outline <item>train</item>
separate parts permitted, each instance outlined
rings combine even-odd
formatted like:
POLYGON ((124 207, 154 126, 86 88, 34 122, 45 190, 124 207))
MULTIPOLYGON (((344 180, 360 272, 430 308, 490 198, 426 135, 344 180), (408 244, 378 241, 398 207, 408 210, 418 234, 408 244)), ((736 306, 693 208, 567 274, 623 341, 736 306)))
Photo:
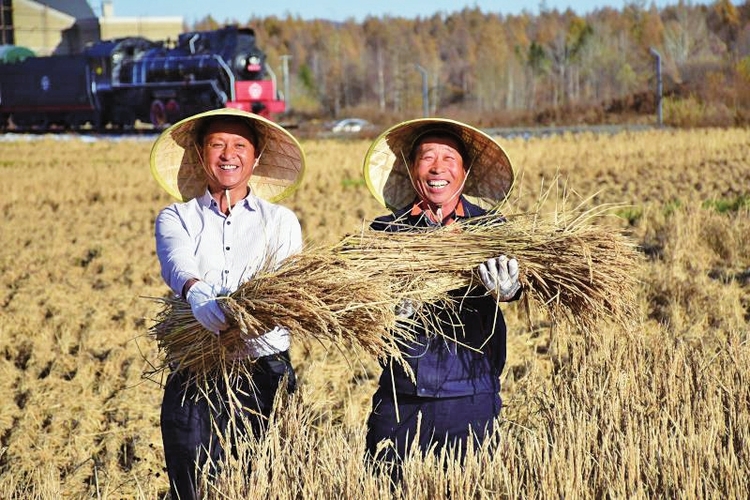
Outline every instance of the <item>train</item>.
POLYGON ((176 41, 154 41, 141 37, 127 37, 93 43, 79 54, 26 57, 19 61, 0 64, 0 131, 108 129, 126 130, 135 128, 139 122, 149 128, 161 129, 183 118, 199 112, 225 107, 238 108, 272 119, 286 110, 284 97, 278 89, 275 75, 266 62, 266 54, 257 46, 254 29, 235 26, 227 26, 215 30, 186 32, 179 35, 176 41))

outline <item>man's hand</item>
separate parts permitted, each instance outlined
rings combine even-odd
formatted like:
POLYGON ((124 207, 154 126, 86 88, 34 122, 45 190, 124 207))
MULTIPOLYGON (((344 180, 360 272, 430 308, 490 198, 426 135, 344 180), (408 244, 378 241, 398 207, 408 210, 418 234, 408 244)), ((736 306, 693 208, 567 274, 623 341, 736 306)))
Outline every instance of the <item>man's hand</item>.
POLYGON ((212 286, 203 281, 196 281, 188 290, 186 296, 186 300, 190 304, 193 315, 204 328, 216 334, 227 327, 225 316, 216 299, 216 295, 212 286))
POLYGON ((478 266, 478 273, 484 285, 497 300, 503 302, 511 300, 515 297, 521 287, 519 279, 519 266, 516 259, 502 255, 498 257, 490 259, 478 266))

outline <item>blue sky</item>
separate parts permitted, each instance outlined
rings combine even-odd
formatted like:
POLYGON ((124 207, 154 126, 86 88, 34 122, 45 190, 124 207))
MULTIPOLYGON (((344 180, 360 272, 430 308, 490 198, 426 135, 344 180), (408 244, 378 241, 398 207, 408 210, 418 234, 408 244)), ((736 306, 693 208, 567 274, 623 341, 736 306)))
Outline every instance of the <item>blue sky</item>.
MULTIPOLYGON (((112 0, 115 16, 127 17, 134 16, 182 16, 186 22, 191 23, 199 20, 210 14, 219 22, 235 20, 245 22, 252 16, 265 17, 273 15, 283 17, 289 14, 308 20, 317 18, 340 21, 350 18, 360 21, 369 15, 378 17, 395 16, 410 18, 430 16, 437 12, 454 12, 466 7, 478 7, 485 12, 496 12, 503 15, 518 14, 524 10, 536 15, 543 4, 548 9, 565 10, 569 7, 581 15, 601 7, 610 7, 620 10, 627 4, 638 3, 639 0, 547 0, 540 2, 523 2, 516 0, 383 0, 375 1, 349 0, 219 0, 210 1, 202 0, 112 0)), ((643 6, 649 6, 653 3, 660 8, 669 5, 676 5, 679 0, 642 0, 643 6)), ((102 0, 88 0, 95 13, 100 16, 102 0)), ((710 1, 687 1, 693 4, 710 4, 710 1)))

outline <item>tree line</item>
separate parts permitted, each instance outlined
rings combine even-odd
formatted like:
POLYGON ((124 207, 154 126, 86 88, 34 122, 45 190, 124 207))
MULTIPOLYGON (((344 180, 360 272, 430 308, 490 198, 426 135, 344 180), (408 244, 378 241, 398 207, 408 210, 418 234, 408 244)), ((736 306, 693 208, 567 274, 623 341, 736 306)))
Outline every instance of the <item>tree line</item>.
POLYGON ((523 123, 580 123, 640 119, 653 113, 657 100, 657 62, 663 78, 663 100, 673 119, 692 120, 692 125, 743 125, 750 122, 750 0, 740 4, 719 0, 704 6, 682 0, 663 9, 640 0, 628 3, 621 9, 601 8, 582 16, 570 10, 545 9, 543 4, 539 14, 501 15, 477 7, 412 19, 386 16, 339 22, 274 16, 218 21, 209 16, 185 29, 214 29, 229 22, 252 28, 280 82, 284 73, 291 111, 300 115, 334 117, 355 113, 366 117, 396 119, 428 114, 466 118, 484 127, 523 123))

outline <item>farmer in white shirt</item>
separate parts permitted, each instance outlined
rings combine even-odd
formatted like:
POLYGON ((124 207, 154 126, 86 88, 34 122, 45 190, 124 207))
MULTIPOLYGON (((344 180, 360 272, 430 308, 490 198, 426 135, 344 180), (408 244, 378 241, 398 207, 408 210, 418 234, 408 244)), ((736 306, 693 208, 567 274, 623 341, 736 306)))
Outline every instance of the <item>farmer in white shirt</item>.
MULTIPOLYGON (((151 170, 158 183, 179 201, 168 206, 159 213, 155 225, 156 248, 163 278, 174 293, 187 299, 196 320, 206 329, 218 335, 229 325, 216 296, 230 294, 264 267, 277 264, 302 248, 301 227, 295 214, 289 209, 274 203, 288 195, 299 185, 304 168, 304 155, 296 139, 280 126, 257 115, 234 109, 218 109, 186 118, 164 131, 156 141, 151 152, 151 170)), ((262 437, 279 386, 286 376, 288 392, 294 391, 295 379, 289 356, 290 339, 287 330, 277 327, 260 337, 247 341, 245 350, 232 354, 238 359, 247 359, 252 365, 252 376, 236 377, 228 383, 219 375, 212 381, 209 393, 183 370, 172 370, 166 385, 161 413, 161 425, 166 463, 173 498, 197 498, 206 493, 198 490, 195 472, 208 463, 213 473, 225 453, 219 437, 232 421, 234 432, 262 437), (229 404, 227 393, 242 399, 229 404), (240 405, 243 418, 235 418, 240 405), (251 430, 242 423, 249 422, 251 430)))

